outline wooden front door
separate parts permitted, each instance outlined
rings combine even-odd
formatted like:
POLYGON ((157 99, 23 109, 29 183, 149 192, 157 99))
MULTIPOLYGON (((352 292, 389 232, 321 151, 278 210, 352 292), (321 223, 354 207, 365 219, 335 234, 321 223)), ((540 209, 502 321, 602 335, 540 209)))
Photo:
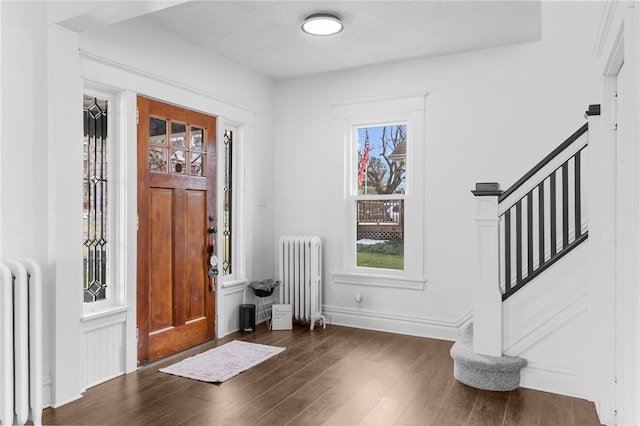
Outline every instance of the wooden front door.
POLYGON ((215 253, 216 206, 216 118, 142 97, 138 97, 138 186, 137 291, 138 359, 140 365, 166 356, 214 338, 215 292, 215 277, 210 278, 218 272, 210 266, 209 257, 215 253))

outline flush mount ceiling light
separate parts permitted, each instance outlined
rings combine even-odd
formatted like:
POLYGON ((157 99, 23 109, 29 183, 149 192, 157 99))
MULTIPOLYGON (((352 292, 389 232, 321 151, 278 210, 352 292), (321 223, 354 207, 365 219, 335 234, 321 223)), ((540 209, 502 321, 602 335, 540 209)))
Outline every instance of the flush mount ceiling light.
POLYGON ((314 14, 307 17, 301 27, 304 32, 313 35, 333 35, 339 33, 343 28, 343 24, 337 16, 330 14, 326 14, 314 14))

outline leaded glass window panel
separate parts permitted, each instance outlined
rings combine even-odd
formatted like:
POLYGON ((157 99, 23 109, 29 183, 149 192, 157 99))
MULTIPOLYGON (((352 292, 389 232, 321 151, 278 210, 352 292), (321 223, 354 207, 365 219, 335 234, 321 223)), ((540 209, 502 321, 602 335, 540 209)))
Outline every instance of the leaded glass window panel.
POLYGON ((223 189, 224 193, 223 239, 223 275, 228 275, 232 273, 232 157, 233 135, 233 131, 229 130, 225 130, 224 137, 224 185, 223 189))
POLYGON ((109 213, 108 208, 108 193, 109 189, 108 170, 108 100, 84 95, 83 106, 84 137, 83 142, 83 182, 84 188, 83 217, 83 297, 85 302, 95 302, 106 298, 109 278, 108 269, 108 251, 109 247, 108 226, 109 213))

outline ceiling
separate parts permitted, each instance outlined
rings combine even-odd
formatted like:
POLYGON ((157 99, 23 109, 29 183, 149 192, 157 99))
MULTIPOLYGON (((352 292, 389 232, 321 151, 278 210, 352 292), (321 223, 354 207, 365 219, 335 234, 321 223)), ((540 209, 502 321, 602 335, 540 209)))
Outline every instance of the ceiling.
MULTIPOLYGON (((191 43, 240 63, 275 80, 280 80, 379 63, 414 58, 436 56, 529 41, 539 40, 541 35, 541 0, 458 1, 404 0, 380 1, 306 1, 248 1, 242 0, 228 1, 210 0, 206 1, 160 1, 142 2, 131 2, 138 8, 121 19, 137 17, 191 43), (299 27, 306 16, 322 12, 333 13, 341 18, 346 27, 338 35, 326 37, 307 35, 299 27)), ((103 21, 107 15, 113 21, 114 9, 130 2, 97 2, 109 5, 97 11, 103 21)), ((85 16, 75 19, 76 31, 88 21, 85 16)), ((68 26, 73 27, 74 20, 69 20, 68 26)))

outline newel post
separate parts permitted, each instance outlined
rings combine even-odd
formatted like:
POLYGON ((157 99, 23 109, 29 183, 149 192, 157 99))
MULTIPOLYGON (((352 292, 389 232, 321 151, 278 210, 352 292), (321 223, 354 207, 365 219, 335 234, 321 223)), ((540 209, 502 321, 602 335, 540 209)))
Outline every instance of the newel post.
POLYGON ((474 248, 475 256, 476 283, 474 291, 473 314, 473 349, 475 353, 493 356, 502 356, 502 295, 500 289, 499 266, 500 262, 498 200, 502 192, 498 183, 476 183, 476 189, 472 191, 476 198, 475 227, 475 244, 474 248))

